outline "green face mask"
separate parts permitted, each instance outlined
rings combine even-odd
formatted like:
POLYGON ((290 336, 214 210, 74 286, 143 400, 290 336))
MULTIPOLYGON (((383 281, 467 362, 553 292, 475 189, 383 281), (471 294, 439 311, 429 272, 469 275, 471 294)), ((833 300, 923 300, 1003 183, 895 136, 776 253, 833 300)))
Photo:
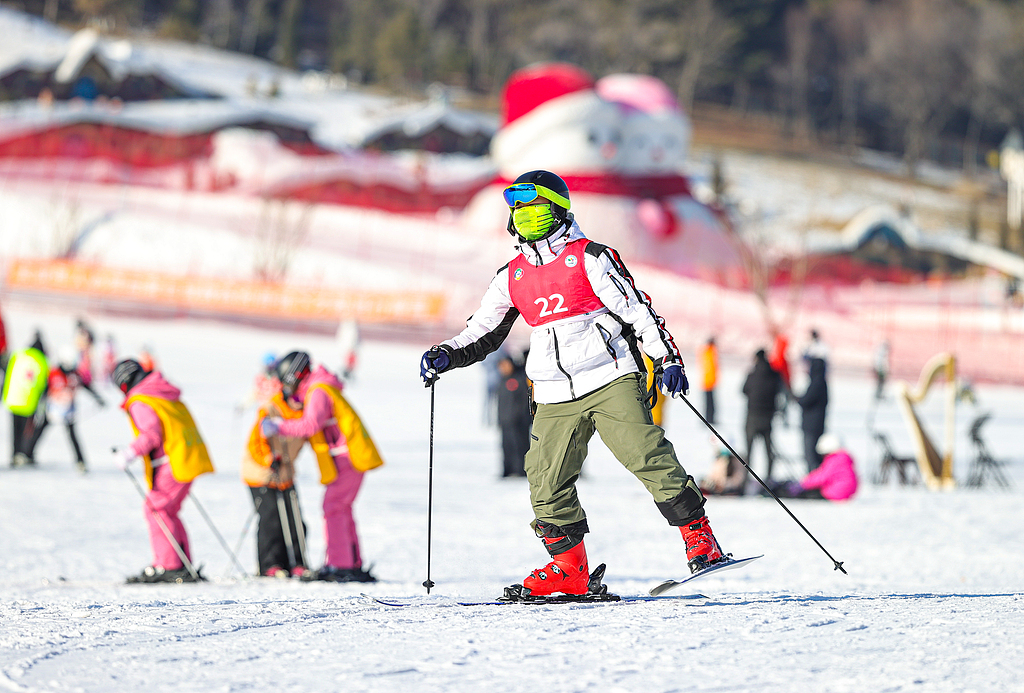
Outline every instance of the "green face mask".
POLYGON ((519 235, 527 241, 535 241, 541 239, 551 231, 555 223, 555 218, 552 213, 550 204, 539 204, 517 208, 512 211, 513 224, 519 235))

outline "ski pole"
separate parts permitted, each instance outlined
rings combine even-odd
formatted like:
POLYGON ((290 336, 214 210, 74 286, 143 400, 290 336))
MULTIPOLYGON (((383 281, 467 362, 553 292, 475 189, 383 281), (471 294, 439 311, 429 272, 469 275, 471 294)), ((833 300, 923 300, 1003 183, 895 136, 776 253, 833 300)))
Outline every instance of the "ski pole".
POLYGON ((287 509, 284 496, 283 491, 279 489, 275 489, 276 499, 283 536, 285 543, 290 568, 296 565, 295 548, 292 539, 291 529, 287 514, 287 509))
POLYGON ((434 433, 435 389, 434 381, 430 382, 430 416, 429 439, 428 484, 428 507, 427 530, 427 575, 426 580, 422 583, 429 595, 431 588, 435 586, 434 582, 430 580, 431 557, 432 522, 432 505, 433 467, 434 433))
POLYGON ((295 521, 296 527, 296 533, 298 540, 299 555, 301 559, 297 564, 306 565, 307 557, 305 534, 301 513, 301 509, 298 502, 297 493, 294 486, 289 489, 288 494, 292 509, 292 516, 295 521))
POLYGON ((800 527, 833 562, 835 570, 848 574, 843 567, 843 562, 837 561, 824 547, 783 502, 777 495, 753 470, 749 465, 731 446, 684 395, 677 393, 672 397, 682 399, 693 412, 712 432, 723 445, 728 449, 731 454, 737 458, 755 479, 779 504, 800 527))
POLYGON ((141 485, 132 472, 126 467, 124 471, 132 481, 139 493, 142 497, 147 508, 155 519, 165 537, 172 546, 179 558, 194 580, 199 581, 200 579, 197 571, 189 559, 184 552, 181 546, 175 539, 163 519, 155 510, 141 485))
POLYGON ((212 520, 203 507, 194 492, 190 491, 189 495, 197 508, 223 548, 228 553, 234 564, 241 572, 243 576, 246 575, 246 571, 239 561, 236 555, 228 545, 221 534, 217 529, 212 520))
MULTIPOLYGON (((275 489, 279 518, 289 563, 289 570, 306 561, 304 534, 294 492, 294 484, 289 489, 289 498, 292 504, 292 520, 296 521, 296 535, 299 540, 299 549, 302 561, 297 560, 296 547, 292 536, 291 523, 288 518, 286 501, 285 499, 286 491, 282 488, 275 489)), ((283 462, 291 465, 292 461, 281 448, 284 447, 279 440, 268 438, 268 443, 271 449, 274 460, 278 466, 271 465, 272 478, 277 485, 281 486, 279 465, 283 462)))

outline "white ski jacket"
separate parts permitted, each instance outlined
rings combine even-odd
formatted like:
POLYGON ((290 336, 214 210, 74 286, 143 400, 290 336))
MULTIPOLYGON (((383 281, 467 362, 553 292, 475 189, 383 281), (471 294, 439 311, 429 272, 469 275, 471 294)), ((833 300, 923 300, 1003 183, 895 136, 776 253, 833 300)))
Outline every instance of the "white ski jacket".
MULTIPOLYGON (((636 288, 632 278, 615 250, 591 241, 584 254, 586 277, 603 307, 584 314, 547 323, 533 328, 526 368, 528 377, 532 380, 534 401, 544 404, 577 400, 628 373, 645 372, 640 347, 658 368, 673 364, 683 365, 679 351, 662 318, 655 313, 648 295, 636 288)), ((483 296, 480 309, 468 320, 466 330, 439 345, 449 353, 452 367, 461 367, 480 361, 500 346, 520 313, 513 303, 509 286, 509 264, 499 270, 483 296)), ((570 227, 550 238, 533 244, 522 244, 517 248, 531 265, 538 266, 556 261, 570 242, 586 238, 573 220, 570 227)))

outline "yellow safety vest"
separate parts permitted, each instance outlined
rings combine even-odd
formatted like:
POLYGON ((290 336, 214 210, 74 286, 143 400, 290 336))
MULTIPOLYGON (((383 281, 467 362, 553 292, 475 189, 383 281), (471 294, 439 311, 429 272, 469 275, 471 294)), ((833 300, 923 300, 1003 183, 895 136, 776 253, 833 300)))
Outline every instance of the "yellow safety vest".
MULTIPOLYGON (((163 437, 163 448, 168 458, 174 478, 180 483, 190 482, 203 473, 214 472, 214 468, 205 444, 191 415, 183 403, 143 394, 130 396, 123 406, 127 412, 134 402, 144 403, 152 408, 161 422, 163 437)), ((144 458, 147 483, 152 489, 152 461, 148 453, 144 458)), ((129 413, 129 418, 133 430, 137 437, 139 430, 129 413)))
POLYGON ((12 414, 27 417, 34 415, 47 384, 49 369, 45 356, 37 349, 30 348, 13 353, 7 365, 3 387, 3 400, 12 414))
POLYGON ((318 432, 308 440, 316 455, 321 473, 321 483, 326 485, 334 481, 338 474, 334 456, 347 452, 354 469, 362 473, 383 465, 384 462, 359 417, 338 389, 325 383, 317 383, 310 387, 306 399, 317 388, 323 389, 331 398, 334 412, 334 420, 345 440, 338 448, 330 448, 322 431, 318 432))

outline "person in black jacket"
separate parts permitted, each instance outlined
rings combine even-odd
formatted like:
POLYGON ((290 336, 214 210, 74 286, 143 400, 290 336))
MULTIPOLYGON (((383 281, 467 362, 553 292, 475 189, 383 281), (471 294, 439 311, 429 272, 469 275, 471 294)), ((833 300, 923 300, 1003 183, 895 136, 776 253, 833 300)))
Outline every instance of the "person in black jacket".
POLYGON ((806 359, 809 365, 809 382, 804 394, 797 399, 802 411, 802 418, 801 427, 803 432, 805 457, 809 473, 813 471, 822 463, 822 456, 817 453, 816 446, 825 429, 826 412, 828 403, 828 389, 826 379, 826 362, 821 358, 811 357, 806 359))
POLYGON ((526 453, 529 449, 531 420, 529 387, 525 370, 525 365, 506 354, 502 354, 497 363, 499 378, 496 394, 498 423, 501 431, 503 458, 503 477, 525 477, 524 462, 526 453))
POLYGON ((767 460, 765 480, 770 480, 774 461, 774 451, 771 438, 772 424, 777 408, 777 397, 783 390, 782 377, 769 364, 765 350, 756 351, 754 365, 744 382, 743 393, 748 400, 746 423, 747 461, 751 461, 752 447, 757 436, 763 439, 767 460))

